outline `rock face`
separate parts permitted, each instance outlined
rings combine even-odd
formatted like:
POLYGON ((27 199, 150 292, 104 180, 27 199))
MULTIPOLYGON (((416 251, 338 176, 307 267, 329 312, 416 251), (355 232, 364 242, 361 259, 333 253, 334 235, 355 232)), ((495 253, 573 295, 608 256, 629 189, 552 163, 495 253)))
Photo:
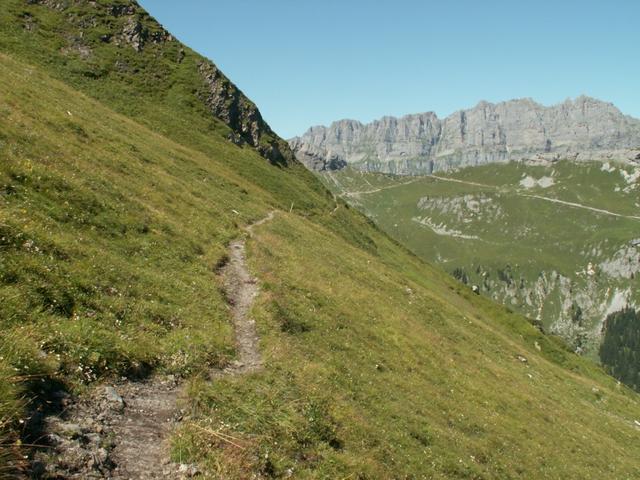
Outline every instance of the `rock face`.
POLYGON ((282 164, 290 163, 295 158, 286 142, 278 137, 264 120, 255 104, 249 99, 210 61, 202 61, 199 65, 199 72, 205 83, 205 93, 200 95, 200 100, 204 102, 211 113, 230 127, 233 131, 229 139, 237 144, 247 143, 258 150, 261 155, 273 163, 282 164))
POLYGON ((347 165, 365 171, 404 174, 426 174, 462 167, 517 160, 553 161, 563 158, 578 160, 607 160, 614 159, 640 163, 640 120, 623 115, 613 104, 582 96, 551 107, 546 107, 528 99, 518 99, 496 104, 481 102, 472 109, 457 112, 441 120, 432 112, 404 116, 400 118, 386 117, 368 124, 352 120, 341 120, 328 127, 320 126, 311 128, 303 135, 288 141, 298 159, 314 170, 340 169, 347 165))

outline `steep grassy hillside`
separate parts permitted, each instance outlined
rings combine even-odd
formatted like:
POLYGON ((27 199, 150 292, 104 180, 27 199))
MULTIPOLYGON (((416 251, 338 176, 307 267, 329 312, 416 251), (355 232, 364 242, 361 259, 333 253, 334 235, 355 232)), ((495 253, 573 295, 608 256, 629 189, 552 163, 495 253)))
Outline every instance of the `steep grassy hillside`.
POLYGON ((201 415, 196 425, 232 434, 245 450, 218 441, 212 450, 210 437, 190 438, 201 429, 187 426, 176 440, 176 451, 221 472, 221 478, 241 478, 248 467, 278 476, 293 472, 295 478, 504 478, 633 478, 638 465, 625 464, 629 454, 619 449, 637 436, 637 429, 622 413, 637 402, 613 381, 599 382, 599 370, 563 349, 557 341, 543 335, 526 321, 483 299, 398 248, 385 237, 371 233, 375 248, 334 247, 343 242, 325 229, 290 215, 280 215, 251 242, 256 273, 266 281, 266 291, 257 310, 268 364, 267 371, 248 380, 231 380, 218 385, 195 384, 192 389, 201 415), (590 443, 606 431, 606 445, 590 443))
POLYGON ((70 84, 75 88, 99 100, 118 112, 135 118, 139 122, 168 137, 212 153, 208 139, 211 134, 224 136, 236 143, 252 146, 273 163, 282 165, 291 164, 295 160, 286 143, 276 135, 264 121, 255 105, 210 61, 179 42, 133 0, 5 0, 0 11, 0 50, 46 68, 49 74, 70 84))
POLYGON ((272 166, 251 149, 241 149, 219 136, 212 136, 208 147, 217 154, 209 156, 162 137, 40 73, 36 69, 2 55, 0 74, 0 144, 2 159, 0 166, 1 205, 0 214, 0 306, 3 334, 0 355, 18 377, 60 372, 73 384, 92 381, 104 375, 144 373, 150 366, 185 375, 225 361, 234 353, 226 306, 212 279, 212 271, 225 255, 226 243, 239 234, 238 226, 263 215, 270 208, 303 205, 307 215, 330 210, 333 204, 327 196, 307 187, 306 171, 294 166, 285 170, 272 166), (269 190, 257 186, 246 177, 259 177, 269 190))
POLYGON ((546 327, 564 336, 575 349, 595 355, 598 350, 604 320, 609 313, 640 302, 637 289, 640 269, 640 248, 633 246, 633 241, 640 238, 640 222, 638 192, 640 168, 612 164, 560 162, 550 166, 530 166, 522 164, 492 165, 467 169, 445 176, 407 178, 368 174, 348 170, 323 175, 327 185, 352 203, 359 206, 390 234, 427 261, 434 261, 468 285, 477 285, 481 293, 544 323, 546 327))
MULTIPOLYGON (((156 371, 190 379, 185 404, 188 414, 173 437, 173 459, 195 463, 208 478, 634 478, 639 468, 639 397, 569 350, 555 337, 543 335, 524 318, 484 299, 401 247, 358 212, 338 202, 299 163, 273 161, 258 145, 236 145, 229 124, 147 95, 137 82, 154 70, 141 69, 137 80, 108 78, 118 99, 99 93, 108 80, 78 81, 73 65, 33 54, 15 39, 36 31, 18 32, 4 26, 0 66, 0 464, 0 475, 7 473, 17 457, 31 454, 17 440, 40 416, 26 414, 62 388, 81 396, 92 386, 122 376, 136 378, 156 371), (242 234, 242 227, 276 209, 274 220, 256 228, 247 243, 247 260, 263 289, 252 312, 258 323, 265 369, 249 375, 205 381, 211 367, 227 364, 235 355, 228 305, 216 275, 230 240, 242 234)), ((120 2, 10 2, 3 15, 19 6, 38 19, 45 45, 66 37, 65 21, 91 8, 120 2)), ((151 50, 132 50, 142 57, 151 50)))

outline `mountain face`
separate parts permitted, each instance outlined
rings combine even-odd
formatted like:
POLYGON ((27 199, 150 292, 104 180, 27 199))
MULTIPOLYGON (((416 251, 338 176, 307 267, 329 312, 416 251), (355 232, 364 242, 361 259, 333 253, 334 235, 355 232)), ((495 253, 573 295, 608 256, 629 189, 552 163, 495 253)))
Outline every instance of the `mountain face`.
MULTIPOLYGON (((286 142, 278 137, 263 119, 257 107, 209 60, 201 56, 178 41, 133 0, 108 2, 81 0, 25 0, 5 2, 0 18, 0 24, 6 26, 0 34, 0 48, 20 50, 35 62, 68 67, 55 69, 57 75, 72 83, 91 96, 115 105, 121 113, 141 115, 145 104, 157 110, 157 103, 180 104, 184 113, 204 115, 211 122, 224 124, 228 129, 226 137, 237 145, 249 145, 274 164, 285 165, 295 160, 286 142), (135 92, 137 102, 126 101, 135 92)), ((172 129, 171 123, 165 121, 166 127, 172 129)))
POLYGON ((363 171, 399 174, 427 174, 461 167, 506 162, 512 160, 556 160, 562 158, 581 160, 602 160, 617 159, 640 162, 640 120, 624 115, 612 104, 583 96, 551 107, 546 107, 528 99, 513 100, 496 104, 481 102, 472 109, 459 111, 441 120, 432 112, 404 116, 400 118, 386 117, 368 124, 352 120, 341 120, 328 127, 320 126, 310 128, 303 136, 290 139, 290 144, 298 159, 314 170, 335 170, 348 165, 363 171))

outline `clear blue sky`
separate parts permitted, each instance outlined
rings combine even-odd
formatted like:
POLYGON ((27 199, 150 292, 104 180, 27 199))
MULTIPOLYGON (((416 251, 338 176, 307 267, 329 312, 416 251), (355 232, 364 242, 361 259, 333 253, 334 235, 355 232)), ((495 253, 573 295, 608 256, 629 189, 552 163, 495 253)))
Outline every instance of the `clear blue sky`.
POLYGON ((182 41, 212 60, 254 101, 276 132, 286 138, 303 133, 308 127, 344 118, 370 121, 381 116, 434 111, 441 117, 476 104, 480 100, 498 101, 527 96, 547 105, 583 94, 613 102, 625 113, 640 118, 640 1, 636 0, 503 0, 420 1, 416 0, 141 0, 143 6, 182 41))

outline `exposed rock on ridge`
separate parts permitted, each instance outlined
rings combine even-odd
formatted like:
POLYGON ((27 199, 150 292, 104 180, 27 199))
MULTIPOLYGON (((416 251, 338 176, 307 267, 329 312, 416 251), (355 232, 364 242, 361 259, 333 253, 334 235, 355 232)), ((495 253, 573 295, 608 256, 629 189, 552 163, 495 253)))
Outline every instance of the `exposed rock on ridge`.
POLYGON ((286 142, 278 137, 263 119, 256 105, 247 98, 214 64, 208 61, 204 61, 199 64, 199 71, 206 84, 205 94, 200 95, 200 99, 205 103, 213 115, 225 122, 234 132, 229 139, 235 143, 240 144, 245 142, 254 147, 266 158, 273 163, 288 163, 295 159, 286 142))
MULTIPOLYGON (((179 83, 179 90, 192 92, 211 114, 230 128, 228 139, 238 145, 246 144, 254 148, 273 164, 286 165, 296 160, 286 141, 278 137, 263 119, 258 109, 212 62, 192 51, 178 41, 134 0, 127 0, 115 2, 99 2, 92 0, 24 0, 26 5, 44 8, 57 13, 57 20, 69 33, 67 37, 68 45, 59 50, 66 57, 78 56, 87 66, 86 71, 78 70, 82 75, 101 79, 115 77, 110 88, 118 83, 121 75, 136 75, 145 70, 144 65, 154 72, 148 90, 156 89, 156 95, 165 95, 179 83), (93 72, 91 65, 97 65, 93 72)), ((38 15, 26 14, 22 20, 25 30, 32 32, 38 29, 38 15)), ((173 100, 184 102, 184 98, 173 100)))
POLYGON ((422 174, 462 167, 515 160, 530 160, 553 161, 559 159, 640 161, 640 120, 623 115, 613 104, 582 96, 548 108, 529 99, 513 100, 496 104, 481 102, 472 109, 457 112, 441 120, 432 112, 404 116, 400 118, 386 117, 368 124, 352 120, 340 120, 328 127, 320 126, 310 128, 303 136, 290 139, 290 144, 298 159, 314 170, 339 169, 349 164, 361 170, 401 174, 422 174))

